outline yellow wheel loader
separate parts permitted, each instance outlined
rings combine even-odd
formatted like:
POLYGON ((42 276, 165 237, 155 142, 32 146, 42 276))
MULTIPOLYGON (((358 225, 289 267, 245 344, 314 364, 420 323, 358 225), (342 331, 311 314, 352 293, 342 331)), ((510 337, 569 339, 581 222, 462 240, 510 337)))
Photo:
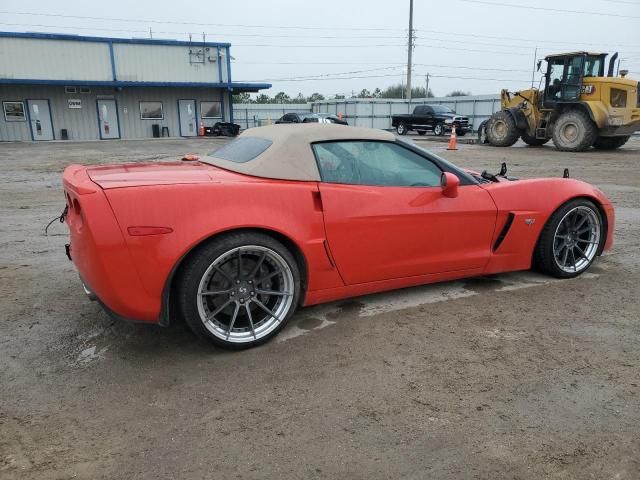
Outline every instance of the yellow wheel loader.
POLYGON ((501 110, 493 114, 484 126, 487 142, 494 146, 511 146, 520 138, 530 146, 543 145, 551 139, 558 150, 576 152, 593 147, 599 149, 615 149, 623 146, 634 132, 640 130, 640 82, 625 77, 627 72, 622 70, 619 77, 614 76, 617 53, 610 58, 607 75, 604 74, 606 54, 582 52, 546 56, 547 69, 544 78, 544 89, 533 88, 516 92, 501 91, 501 110))

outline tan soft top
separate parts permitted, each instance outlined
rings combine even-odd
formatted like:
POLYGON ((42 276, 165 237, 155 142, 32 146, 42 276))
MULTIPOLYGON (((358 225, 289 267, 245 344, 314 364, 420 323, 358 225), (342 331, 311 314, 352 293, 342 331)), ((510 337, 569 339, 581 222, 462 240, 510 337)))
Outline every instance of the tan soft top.
POLYGON ((284 124, 253 128, 244 131, 238 138, 251 137, 257 137, 270 140, 272 145, 253 159, 244 163, 240 163, 215 157, 215 152, 200 159, 205 162, 229 170, 249 175, 268 178, 291 180, 312 181, 320 181, 320 176, 310 143, 335 140, 372 140, 395 141, 395 136, 391 133, 383 130, 346 126, 342 125, 309 123, 310 124, 284 124))

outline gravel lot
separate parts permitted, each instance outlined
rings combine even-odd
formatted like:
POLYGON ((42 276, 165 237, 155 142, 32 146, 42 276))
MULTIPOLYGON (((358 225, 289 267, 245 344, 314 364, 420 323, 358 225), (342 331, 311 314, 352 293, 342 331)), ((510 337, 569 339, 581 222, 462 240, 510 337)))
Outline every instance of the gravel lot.
POLYGON ((181 323, 167 328, 115 322, 85 297, 73 267, 63 253, 67 227, 56 222, 45 238, 42 227, 62 210, 61 173, 66 164, 174 159, 185 152, 203 153, 215 148, 225 140, 170 140, 75 143, 0 144, 0 312, 0 475, 1 479, 276 478, 379 478, 640 479, 640 139, 615 152, 558 153, 552 147, 499 149, 463 144, 457 152, 446 152, 446 144, 420 139, 420 143, 462 166, 495 171, 507 160, 512 176, 560 176, 567 166, 573 176, 597 184, 617 205, 616 246, 582 277, 562 282, 527 272, 421 287, 301 310, 278 339, 262 347, 239 353, 219 351, 196 339, 181 323))

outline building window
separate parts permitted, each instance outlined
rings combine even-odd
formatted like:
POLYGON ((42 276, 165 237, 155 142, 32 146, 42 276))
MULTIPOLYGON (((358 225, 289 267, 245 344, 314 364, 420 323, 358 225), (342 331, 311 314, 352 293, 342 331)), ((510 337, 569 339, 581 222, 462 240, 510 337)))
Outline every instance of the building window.
POLYGON ((66 88, 65 86, 65 93, 69 94, 73 94, 77 92, 77 91, 76 87, 71 87, 67 86, 66 88))
POLYGON ((24 102, 20 101, 2 101, 3 105, 5 121, 10 122, 26 121, 26 117, 24 105, 24 102))
POLYGON ((206 119, 216 119, 222 117, 221 110, 221 101, 204 101, 200 102, 201 112, 201 118, 206 119))
POLYGON ((163 106, 162 102, 158 101, 154 101, 144 102, 139 102, 140 110, 140 116, 141 120, 164 120, 163 106))
POLYGON ((87 94, 91 92, 90 88, 86 87, 80 87, 79 91, 82 93, 87 94))

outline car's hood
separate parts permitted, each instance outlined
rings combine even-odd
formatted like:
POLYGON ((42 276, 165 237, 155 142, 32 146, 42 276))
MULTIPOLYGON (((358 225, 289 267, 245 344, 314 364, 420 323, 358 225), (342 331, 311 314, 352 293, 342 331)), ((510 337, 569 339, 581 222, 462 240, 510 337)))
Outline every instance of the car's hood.
POLYGON ((202 183, 216 181, 229 180, 233 177, 238 177, 237 174, 216 168, 196 161, 183 161, 181 162, 145 163, 109 165, 103 165, 92 167, 87 167, 87 173, 92 181, 104 189, 138 186, 179 184, 202 183))

